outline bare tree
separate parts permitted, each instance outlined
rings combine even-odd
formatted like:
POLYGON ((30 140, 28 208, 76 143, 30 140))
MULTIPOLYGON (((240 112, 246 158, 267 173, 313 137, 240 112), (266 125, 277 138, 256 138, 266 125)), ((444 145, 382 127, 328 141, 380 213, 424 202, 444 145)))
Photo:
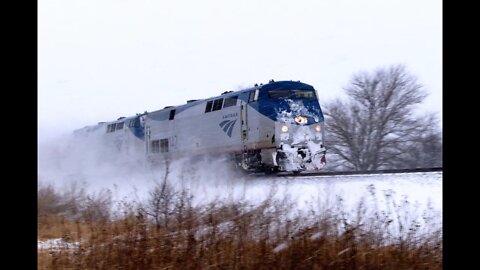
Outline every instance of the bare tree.
POLYGON ((164 158, 165 169, 165 173, 161 182, 162 183, 156 183, 155 187, 149 193, 149 197, 145 207, 140 208, 140 212, 145 214, 150 217, 154 219, 157 231, 163 226, 163 228, 168 229, 170 221, 174 213, 175 205, 178 201, 179 194, 170 183, 168 179, 170 172, 170 163, 168 159, 164 158))
POLYGON ((409 156, 406 152, 411 150, 428 130, 432 136, 426 141, 437 140, 440 132, 435 132, 435 117, 431 115, 415 118, 413 114, 415 107, 425 99, 427 95, 422 86, 417 82, 416 78, 407 73, 404 66, 397 65, 387 68, 379 69, 371 74, 364 72, 354 75, 345 90, 350 99, 346 102, 337 100, 325 105, 326 127, 327 132, 326 143, 330 153, 338 156, 339 165, 347 169, 364 170, 373 170, 385 168, 393 168, 404 167, 404 165, 415 166, 406 162, 409 156))
POLYGON ((152 191, 150 192, 150 196, 147 204, 143 212, 154 219, 156 225, 156 229, 159 230, 163 224, 163 228, 168 228, 169 222, 174 213, 174 208, 178 193, 174 190, 173 186, 169 183, 167 179, 164 179, 161 183, 156 185, 152 191))
POLYGON ((423 128, 411 134, 406 141, 403 152, 402 154, 392 161, 396 168, 417 168, 440 167, 443 165, 442 158, 442 135, 438 127, 438 118, 434 115, 430 114, 418 119, 423 128))

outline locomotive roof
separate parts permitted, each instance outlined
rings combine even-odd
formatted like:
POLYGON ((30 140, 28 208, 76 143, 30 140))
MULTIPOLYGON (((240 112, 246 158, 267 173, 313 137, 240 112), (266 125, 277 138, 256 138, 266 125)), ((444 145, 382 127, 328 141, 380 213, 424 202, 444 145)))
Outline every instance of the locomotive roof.
POLYGON ((299 81, 280 81, 276 82, 272 81, 270 83, 264 84, 257 85, 257 84, 253 87, 235 91, 229 91, 217 96, 215 96, 203 99, 200 99, 188 102, 188 103, 175 106, 168 106, 162 109, 151 112, 149 113, 154 113, 166 110, 178 109, 183 110, 198 104, 204 102, 216 99, 222 97, 228 97, 235 96, 247 92, 258 89, 261 91, 265 91, 273 89, 280 89, 278 90, 287 89, 297 89, 314 90, 313 86, 299 81))
POLYGON ((266 84, 257 84, 253 87, 248 88, 236 91, 227 91, 220 95, 215 96, 208 98, 195 100, 191 100, 185 104, 174 106, 166 106, 165 108, 147 113, 147 112, 133 116, 125 117, 121 117, 116 120, 105 122, 100 122, 96 125, 88 126, 84 128, 89 128, 101 125, 113 123, 132 119, 142 115, 147 115, 153 113, 157 113, 165 111, 169 111, 173 109, 177 109, 177 113, 195 105, 222 97, 230 97, 238 95, 247 92, 258 89, 261 91, 265 91, 273 89, 297 89, 314 90, 313 86, 299 81, 271 81, 266 84))

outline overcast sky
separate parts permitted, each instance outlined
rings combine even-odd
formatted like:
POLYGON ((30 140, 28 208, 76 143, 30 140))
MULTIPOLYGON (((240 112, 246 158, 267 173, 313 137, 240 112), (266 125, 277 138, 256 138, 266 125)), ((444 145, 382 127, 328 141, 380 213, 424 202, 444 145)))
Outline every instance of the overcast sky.
POLYGON ((228 90, 237 90, 270 80, 298 80, 313 85, 319 93, 320 103, 344 95, 342 90, 353 74, 395 64, 404 64, 409 72, 414 75, 430 94, 421 109, 441 113, 442 107, 442 0, 248 0, 236 1, 206 0, 200 1, 170 0, 39 0, 38 5, 38 114, 39 140, 101 121, 108 121, 146 111, 153 111, 169 105, 183 104, 186 100, 211 97, 228 90))

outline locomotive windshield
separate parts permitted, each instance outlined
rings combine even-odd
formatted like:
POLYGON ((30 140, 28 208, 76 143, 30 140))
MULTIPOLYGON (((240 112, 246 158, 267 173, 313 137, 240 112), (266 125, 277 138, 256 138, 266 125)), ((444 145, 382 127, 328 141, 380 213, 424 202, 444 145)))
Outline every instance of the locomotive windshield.
POLYGON ((283 90, 268 90, 268 94, 269 98, 274 99, 316 99, 316 96, 313 90, 285 90, 281 89, 283 90))

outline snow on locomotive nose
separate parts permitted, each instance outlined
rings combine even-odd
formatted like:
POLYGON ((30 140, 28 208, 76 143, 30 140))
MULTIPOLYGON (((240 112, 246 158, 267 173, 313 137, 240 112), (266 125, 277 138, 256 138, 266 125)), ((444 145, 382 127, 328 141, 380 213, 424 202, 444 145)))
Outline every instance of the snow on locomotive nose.
POLYGON ((323 121, 320 122, 320 114, 314 110, 309 109, 304 105, 302 100, 295 101, 290 99, 286 99, 289 109, 278 112, 276 125, 276 136, 280 139, 277 144, 277 151, 272 155, 276 166, 278 166, 280 171, 301 171, 305 170, 309 171, 322 169, 326 163, 325 154, 326 151, 323 144, 323 121))

